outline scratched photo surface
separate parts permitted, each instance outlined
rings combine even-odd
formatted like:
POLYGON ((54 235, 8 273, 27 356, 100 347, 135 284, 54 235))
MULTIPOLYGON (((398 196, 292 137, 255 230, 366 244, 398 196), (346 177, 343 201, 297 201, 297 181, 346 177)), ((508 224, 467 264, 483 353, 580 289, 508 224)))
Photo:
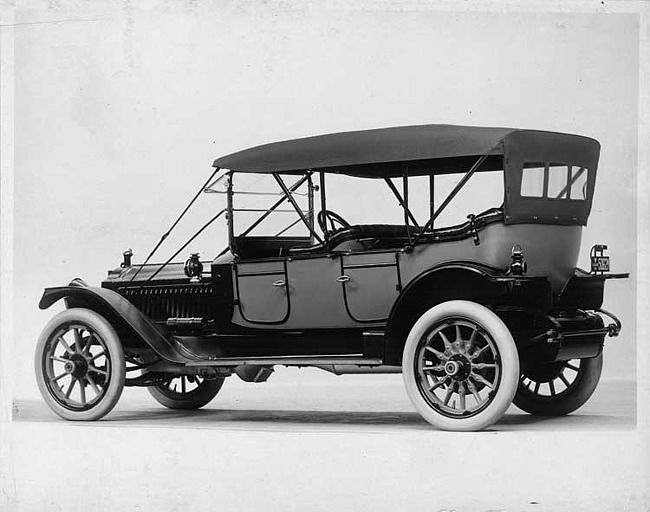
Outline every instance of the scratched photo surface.
MULTIPOLYGON (((495 3, 491 12, 452 12, 420 3, 358 2, 323 5, 294 2, 245 3, 215 2, 79 3, 62 1, 3 11, 2 59, 7 59, 9 28, 13 53, 13 246, 11 322, 3 318, 3 368, 10 367, 2 395, 13 403, 9 448, 3 447, 3 499, 18 510, 192 510, 202 508, 293 510, 569 510, 643 510, 648 503, 645 431, 637 426, 643 409, 636 396, 644 377, 637 353, 637 200, 640 18, 635 13, 506 12, 495 3), (42 288, 65 285, 78 276, 96 287, 132 248, 134 263, 141 263, 210 174, 213 159, 257 144, 334 132, 429 123, 527 128, 580 134, 597 139, 602 146, 591 216, 583 234, 578 267, 589 269, 589 249, 596 243, 607 244, 613 272, 631 272, 631 279, 606 283, 604 308, 615 312, 624 326, 619 337, 606 340, 602 380, 590 402, 565 418, 532 418, 513 406, 489 431, 465 434, 436 431, 420 418, 408 399, 400 375, 337 376, 315 369, 278 368, 266 383, 254 384, 229 377, 217 398, 201 411, 189 413, 163 409, 141 388, 126 388, 116 409, 99 423, 73 424, 53 416, 40 397, 34 375, 34 350, 40 331, 64 305, 38 310, 42 288)), ((334 175, 328 183, 328 207, 356 223, 400 223, 404 214, 384 185, 334 175)), ((451 225, 500 202, 498 187, 478 175, 447 209, 439 225, 451 225)), ((225 195, 204 193, 152 260, 162 263, 226 202, 225 195)), ((183 262, 192 251, 210 260, 228 244, 226 223, 218 221, 176 258, 183 262)), ((459 176, 443 177, 435 193, 438 205, 454 186, 459 176)), ((414 208, 426 212, 426 195, 417 186, 413 191, 414 208)), ((253 190, 266 185, 253 176, 241 185, 253 190)))

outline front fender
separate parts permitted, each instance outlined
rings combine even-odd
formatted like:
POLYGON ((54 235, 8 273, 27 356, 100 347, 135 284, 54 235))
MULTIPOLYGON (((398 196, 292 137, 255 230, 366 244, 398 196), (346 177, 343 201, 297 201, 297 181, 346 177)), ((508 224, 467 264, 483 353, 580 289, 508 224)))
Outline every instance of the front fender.
POLYGON ((89 286, 79 279, 75 279, 69 286, 63 287, 46 288, 39 303, 39 308, 45 310, 64 297, 67 308, 83 307, 92 310, 105 317, 118 332, 127 332, 136 336, 150 347, 161 357, 171 363, 182 364, 188 361, 176 348, 177 344, 173 336, 160 327, 142 313, 132 304, 118 293, 107 289, 89 286))

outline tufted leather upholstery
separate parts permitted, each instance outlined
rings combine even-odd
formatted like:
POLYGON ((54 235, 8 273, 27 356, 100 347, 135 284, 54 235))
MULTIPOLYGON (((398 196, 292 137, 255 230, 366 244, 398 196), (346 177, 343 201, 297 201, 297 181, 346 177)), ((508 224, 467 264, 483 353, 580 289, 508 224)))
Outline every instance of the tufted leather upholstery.
MULTIPOLYGON (((334 231, 329 237, 329 248, 334 249, 347 242, 372 239, 372 248, 376 249, 400 247, 408 241, 408 232, 406 226, 402 225, 374 224, 366 224, 362 225, 354 225, 334 231)), ((423 234, 420 240, 424 242, 440 242, 464 239, 473 236, 471 223, 467 221, 457 225, 435 229, 423 234)), ((503 208, 491 208, 477 215, 474 220, 474 229, 479 230, 487 224, 503 221, 503 208)), ((293 248, 289 250, 289 254, 311 254, 325 252, 328 248, 323 244, 319 244, 309 247, 293 248)), ((415 237, 418 233, 420 228, 409 226, 410 236, 415 237)))

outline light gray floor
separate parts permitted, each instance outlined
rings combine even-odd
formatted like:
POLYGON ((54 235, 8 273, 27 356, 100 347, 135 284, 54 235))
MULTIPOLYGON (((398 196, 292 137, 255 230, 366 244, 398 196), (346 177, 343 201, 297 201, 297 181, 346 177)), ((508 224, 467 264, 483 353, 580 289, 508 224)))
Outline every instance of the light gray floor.
MULTIPOLYGON (((332 376, 325 374, 314 383, 312 378, 299 379, 301 371, 285 369, 275 381, 273 374, 267 383, 245 383, 234 377, 227 379, 218 397, 205 408, 198 411, 172 411, 160 406, 143 388, 127 388, 115 410, 102 421, 91 425, 132 425, 158 427, 267 430, 297 432, 306 432, 316 430, 394 432, 430 430, 429 425, 415 412, 405 392, 399 375, 371 376, 332 376)), ((591 400, 572 415, 556 418, 533 417, 512 406, 503 419, 489 430, 500 431, 614 430, 634 428, 636 421, 636 387, 634 382, 622 381, 601 382, 591 400)), ((46 406, 42 400, 15 401, 14 421, 61 422, 46 406)))
POLYGON ((476 433, 441 432, 431 428, 414 412, 402 388, 400 376, 313 376, 296 371, 278 372, 277 379, 264 384, 247 384, 234 379, 226 382, 222 394, 204 410, 195 412, 169 411, 157 405, 144 389, 127 389, 118 407, 105 420, 92 423, 66 422, 55 417, 40 400, 22 400, 15 402, 9 461, 15 509, 21 512, 133 510, 144 511, 242 510, 285 511, 397 511, 426 510, 432 512, 488 511, 505 512, 647 510, 647 438, 635 425, 635 384, 631 382, 603 382, 590 402, 576 414, 561 418, 533 418, 512 408, 492 430, 476 433))

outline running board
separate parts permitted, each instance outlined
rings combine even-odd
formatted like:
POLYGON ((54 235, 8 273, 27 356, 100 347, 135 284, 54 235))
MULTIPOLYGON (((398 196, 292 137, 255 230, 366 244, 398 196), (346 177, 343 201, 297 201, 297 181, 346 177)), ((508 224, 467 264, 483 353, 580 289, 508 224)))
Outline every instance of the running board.
POLYGON ((331 331, 276 333, 262 332, 244 335, 176 336, 174 347, 183 364, 187 366, 236 366, 242 364, 265 365, 312 365, 349 364, 374 365, 383 364, 384 340, 383 332, 340 330, 331 331))
POLYGON ((319 357, 309 356, 260 357, 242 358, 223 358, 200 361, 187 362, 185 366, 192 367, 202 367, 252 365, 272 366, 272 365, 295 366, 314 366, 337 365, 374 366, 379 366, 383 363, 382 359, 376 358, 364 358, 360 356, 323 356, 319 357))

